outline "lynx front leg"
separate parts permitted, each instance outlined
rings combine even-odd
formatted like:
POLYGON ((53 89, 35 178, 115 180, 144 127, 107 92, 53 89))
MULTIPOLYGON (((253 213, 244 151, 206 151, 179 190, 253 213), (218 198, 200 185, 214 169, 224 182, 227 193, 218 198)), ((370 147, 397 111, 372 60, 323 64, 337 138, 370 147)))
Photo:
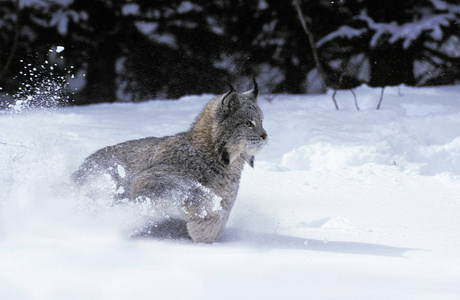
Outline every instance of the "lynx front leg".
POLYGON ((187 221, 187 230, 189 235, 195 243, 212 243, 216 241, 223 231, 228 219, 229 211, 222 206, 222 198, 215 195, 212 191, 205 187, 197 184, 191 191, 188 198, 183 202, 182 210, 187 221))
POLYGON ((146 198, 152 200, 155 204, 157 210, 167 209, 168 213, 174 208, 180 215, 180 219, 187 221, 187 232, 194 242, 199 243, 211 243, 215 242, 222 232, 228 217, 228 213, 222 205, 222 198, 218 196, 210 189, 197 182, 177 176, 164 175, 158 172, 144 172, 136 177, 131 189, 134 193, 132 195, 133 200, 146 198))
POLYGON ((195 243, 212 243, 216 241, 222 232, 225 226, 225 221, 220 216, 216 215, 215 216, 207 217, 200 219, 195 219, 187 221, 187 229, 189 235, 195 243))

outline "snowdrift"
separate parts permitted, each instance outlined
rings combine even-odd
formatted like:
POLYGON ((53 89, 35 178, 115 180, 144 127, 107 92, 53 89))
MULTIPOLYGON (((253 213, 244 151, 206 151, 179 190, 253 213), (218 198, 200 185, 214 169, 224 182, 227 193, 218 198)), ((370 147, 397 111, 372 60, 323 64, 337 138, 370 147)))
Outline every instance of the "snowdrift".
POLYGON ((139 207, 112 206, 110 199, 89 200, 72 187, 69 177, 89 154, 104 146, 147 136, 164 136, 185 130, 212 95, 190 96, 174 101, 153 101, 135 104, 129 103, 102 104, 83 107, 21 109, 0 112, 0 299, 7 299, 363 299, 458 299, 460 295, 460 217, 460 87, 414 88, 400 87, 386 88, 381 110, 375 110, 381 90, 363 86, 355 91, 361 111, 356 111, 350 91, 339 91, 337 97, 340 110, 335 110, 330 95, 267 95, 260 100, 270 144, 256 157, 255 170, 248 167, 244 171, 238 198, 227 228, 219 243, 211 245, 195 245, 188 240, 136 239, 130 238, 145 221, 145 212, 139 207))

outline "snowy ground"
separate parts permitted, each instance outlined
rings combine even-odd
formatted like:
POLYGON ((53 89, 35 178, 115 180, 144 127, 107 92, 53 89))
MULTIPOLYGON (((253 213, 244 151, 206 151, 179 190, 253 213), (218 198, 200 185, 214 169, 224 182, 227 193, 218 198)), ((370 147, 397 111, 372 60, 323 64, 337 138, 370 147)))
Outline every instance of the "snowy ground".
POLYGON ((129 239, 129 235, 139 223, 139 215, 134 211, 101 203, 91 203, 70 187, 69 175, 76 170, 86 156, 103 146, 135 138, 173 134, 186 129, 211 95, 191 96, 175 101, 155 101, 138 104, 106 104, 27 112, 0 114, 0 299, 348 299, 460 299, 460 86, 432 88, 387 88, 381 111, 376 111, 380 90, 363 87, 356 90, 361 111, 356 111, 351 93, 342 90, 337 96, 341 111, 334 110, 330 95, 312 96, 268 96, 260 100, 270 143, 257 157, 255 169, 245 168, 237 202, 224 235, 218 244, 198 245, 182 240, 129 239))

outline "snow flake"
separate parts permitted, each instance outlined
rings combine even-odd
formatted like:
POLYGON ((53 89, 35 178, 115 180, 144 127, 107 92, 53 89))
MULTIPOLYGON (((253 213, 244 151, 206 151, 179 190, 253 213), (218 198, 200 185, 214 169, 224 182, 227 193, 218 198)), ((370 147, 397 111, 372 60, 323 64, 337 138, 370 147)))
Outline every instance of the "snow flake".
POLYGON ((126 172, 123 166, 119 165, 117 165, 117 169, 118 173, 119 174, 121 178, 125 178, 126 174, 126 172))
POLYGON ((125 193, 125 189, 121 186, 117 189, 116 193, 118 194, 122 194, 125 193))
POLYGON ((212 199, 212 211, 214 211, 214 212, 222 210, 222 208, 221 204, 222 198, 216 195, 214 195, 212 199))

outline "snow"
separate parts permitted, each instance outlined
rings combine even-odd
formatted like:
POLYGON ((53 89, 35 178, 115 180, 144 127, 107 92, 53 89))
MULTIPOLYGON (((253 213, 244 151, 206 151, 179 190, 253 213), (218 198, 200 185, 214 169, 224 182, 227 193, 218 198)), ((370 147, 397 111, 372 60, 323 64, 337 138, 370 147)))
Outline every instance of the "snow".
POLYGON ((126 172, 123 166, 119 165, 117 165, 117 171, 121 178, 124 178, 126 176, 126 172))
POLYGON ((125 4, 122 8, 122 15, 125 16, 135 16, 139 15, 140 11, 140 8, 138 4, 132 3, 127 3, 129 4, 125 4))
MULTIPOLYGON (((347 91, 338 91, 337 98, 341 110, 335 111, 330 95, 265 95, 260 99, 270 143, 256 157, 255 168, 245 167, 238 198, 226 229, 219 242, 211 245, 196 245, 187 240, 136 239, 130 238, 146 217, 132 206, 113 206, 101 195, 99 201, 92 201, 71 187, 69 177, 89 154, 104 146, 136 138, 167 135, 186 130, 211 95, 189 96, 176 101, 153 101, 135 104, 129 103, 101 104, 82 107, 38 108, 34 105, 21 106, 22 112, 0 112, 0 299, 350 299, 458 299, 460 295, 460 217, 460 86, 420 88, 396 87, 386 88, 382 108, 375 110, 381 90, 363 86, 356 90, 361 111, 355 111, 352 94, 347 91)), ((124 167, 118 166, 119 175, 124 174, 124 167)))
POLYGON ((320 47, 328 42, 337 38, 349 39, 350 40, 355 38, 359 38, 367 32, 367 29, 356 29, 346 25, 343 25, 337 30, 327 35, 317 42, 317 46, 320 47))

